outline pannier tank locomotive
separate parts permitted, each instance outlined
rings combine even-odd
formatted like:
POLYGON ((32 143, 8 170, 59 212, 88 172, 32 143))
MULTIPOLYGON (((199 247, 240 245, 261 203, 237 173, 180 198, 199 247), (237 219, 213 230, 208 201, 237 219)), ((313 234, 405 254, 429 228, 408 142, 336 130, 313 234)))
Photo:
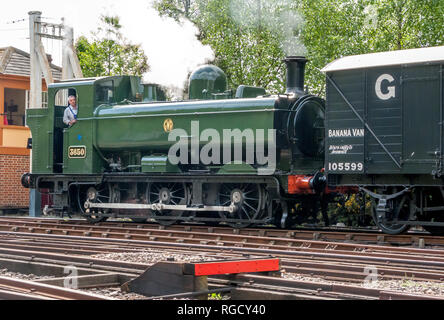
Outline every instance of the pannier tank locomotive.
POLYGON ((98 222, 110 217, 124 217, 139 221, 150 219, 166 225, 182 221, 200 221, 209 224, 225 223, 237 228, 255 224, 274 224, 286 227, 297 203, 303 203, 308 211, 317 212, 318 203, 325 203, 336 190, 328 190, 322 170, 324 165, 324 126, 325 100, 304 92, 304 71, 307 60, 302 57, 290 57, 284 60, 287 66, 287 91, 280 95, 266 95, 265 89, 241 85, 234 94, 228 89, 226 75, 218 67, 206 65, 192 73, 189 82, 189 100, 177 102, 157 101, 149 94, 154 88, 141 85, 139 77, 121 76, 63 81, 49 86, 48 108, 27 110, 27 121, 32 133, 32 173, 23 175, 22 182, 25 187, 49 190, 53 200, 53 210, 65 212, 80 211, 90 222, 98 222), (66 127, 62 121, 68 95, 76 95, 79 109, 75 126, 66 127), (180 151, 181 161, 171 161, 171 151, 174 147, 180 151), (198 155, 209 149, 207 153, 214 161, 207 161, 198 155), (216 139, 222 140, 220 144, 213 143, 216 139), (222 161, 216 161, 219 154, 222 161))

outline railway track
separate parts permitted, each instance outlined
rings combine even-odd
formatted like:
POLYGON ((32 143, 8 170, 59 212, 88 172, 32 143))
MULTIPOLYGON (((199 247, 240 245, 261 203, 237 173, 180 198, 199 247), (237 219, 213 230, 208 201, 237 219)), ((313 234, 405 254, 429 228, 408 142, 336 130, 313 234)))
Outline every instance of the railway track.
POLYGON ((0 299, 19 300, 112 300, 104 296, 97 295, 79 291, 45 284, 32 281, 28 281, 3 277, 0 277, 0 299))
MULTIPOLYGON (((172 228, 159 228, 159 226, 109 223, 91 226, 79 221, 69 222, 57 220, 2 219, 0 221, 0 259, 15 259, 40 263, 55 263, 110 272, 125 273, 129 276, 137 276, 153 263, 144 261, 130 261, 146 250, 166 253, 198 255, 203 259, 224 259, 244 257, 248 255, 257 256, 273 255, 280 258, 284 274, 283 278, 246 275, 238 276, 232 294, 234 298, 238 292, 254 297, 272 292, 283 298, 318 299, 401 299, 438 298, 359 286, 368 276, 369 266, 377 271, 378 281, 414 279, 416 281, 443 282, 444 278, 444 250, 371 245, 365 244, 332 242, 275 237, 268 235, 256 236, 237 233, 218 233, 216 228, 200 227, 196 230, 189 226, 183 226, 183 230, 172 228), (322 279, 325 283, 295 280, 285 276, 295 274, 322 279), (347 284, 336 284, 332 282, 344 282, 347 284), (109 255, 116 255, 112 260, 109 255)), ((228 279, 214 279, 210 282, 217 287, 233 285, 228 279)))
MULTIPOLYGON (((425 299, 438 299, 435 297, 431 297, 406 294, 385 290, 380 290, 368 288, 364 288, 351 285, 335 285, 304 281, 297 281, 289 279, 281 279, 270 277, 250 275, 241 275, 236 277, 235 281, 231 280, 217 279, 210 279, 213 285, 224 286, 235 285, 234 295, 248 291, 250 295, 256 295, 259 299, 261 294, 278 294, 278 297, 284 298, 311 299, 368 299, 372 300, 377 299, 425 299)), ((131 272, 135 275, 139 274, 147 268, 149 264, 130 262, 113 261, 79 256, 74 259, 67 258, 67 255, 72 256, 71 252, 65 251, 65 255, 47 254, 42 252, 39 254, 34 251, 31 257, 24 255, 17 255, 19 252, 10 252, 9 258, 21 259, 28 264, 31 261, 35 263, 49 263, 70 264, 75 265, 80 268, 90 268, 103 271, 127 273, 131 272)), ((212 256, 219 258, 236 257, 235 252, 228 255, 210 254, 207 258, 212 256)), ((96 251, 102 252, 107 251, 102 247, 96 251)), ((3 256, 3 253, 0 257, 0 263, 3 256)), ((42 248, 45 244, 46 243, 42 243, 42 248)))
POLYGON ((231 235, 261 237, 274 238, 287 238, 301 240, 317 240, 333 242, 339 242, 363 244, 371 244, 401 246, 410 246, 423 248, 435 246, 444 248, 444 236, 433 236, 426 232, 412 231, 408 233, 400 235, 392 235, 384 234, 375 230, 365 229, 359 229, 355 230, 327 228, 315 229, 296 229, 286 230, 274 228, 256 228, 234 229, 229 227, 219 226, 210 226, 188 224, 184 224, 168 226, 162 226, 154 223, 112 222, 103 222, 93 225, 82 219, 73 219, 67 220, 55 218, 48 218, 38 219, 23 217, 16 218, 6 217, 0 217, 0 223, 6 223, 16 224, 20 221, 27 224, 34 223, 38 226, 43 227, 55 224, 62 226, 64 225, 75 226, 80 230, 83 226, 85 230, 105 230, 101 227, 106 227, 111 230, 136 229, 141 233, 146 230, 158 235, 169 234, 164 231, 177 232, 194 232, 202 234, 205 233, 221 235, 231 235), (93 227, 100 227, 96 229, 93 227))

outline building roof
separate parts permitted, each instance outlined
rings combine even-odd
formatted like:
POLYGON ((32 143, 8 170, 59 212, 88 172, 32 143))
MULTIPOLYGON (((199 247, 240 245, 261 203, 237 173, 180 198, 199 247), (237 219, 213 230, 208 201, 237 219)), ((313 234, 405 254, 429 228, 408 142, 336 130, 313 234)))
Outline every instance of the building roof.
POLYGON ((414 49, 392 51, 351 56, 340 58, 332 62, 323 68, 321 71, 325 73, 329 72, 347 70, 376 67, 413 64, 428 63, 433 63, 444 62, 444 46, 435 47, 414 49))
MULTIPOLYGON (((0 74, 16 75, 30 77, 30 54, 23 51, 14 47, 8 47, 0 48, 0 74)), ((54 80, 61 80, 62 76, 62 68, 51 63, 51 57, 52 56, 48 55, 48 61, 50 64, 51 69, 54 80)))

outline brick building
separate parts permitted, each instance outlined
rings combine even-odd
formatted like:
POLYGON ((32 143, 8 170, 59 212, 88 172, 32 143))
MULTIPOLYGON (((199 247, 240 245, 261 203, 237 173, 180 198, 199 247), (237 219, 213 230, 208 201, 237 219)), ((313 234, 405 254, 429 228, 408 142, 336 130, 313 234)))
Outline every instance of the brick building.
MULTIPOLYGON (((25 117, 29 99, 30 81, 30 54, 13 47, 0 48, 0 209, 9 208, 24 208, 29 206, 29 190, 22 188, 20 180, 22 174, 30 171, 30 151, 26 148, 28 139, 30 136, 30 131, 25 125, 26 119, 25 117)), ((61 80, 62 69, 50 63, 54 80, 61 80)), ((47 100, 47 92, 43 92, 43 103, 45 104, 47 100)), ((47 91, 45 82, 42 76, 43 91, 47 91)), ((49 63, 52 57, 48 56, 49 63)))

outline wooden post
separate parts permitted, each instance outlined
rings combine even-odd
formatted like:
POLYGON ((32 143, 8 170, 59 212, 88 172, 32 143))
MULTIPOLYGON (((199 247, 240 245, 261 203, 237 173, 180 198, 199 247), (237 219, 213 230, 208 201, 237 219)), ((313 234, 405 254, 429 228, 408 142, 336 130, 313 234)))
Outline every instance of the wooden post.
POLYGON ((70 27, 63 24, 64 34, 63 45, 62 68, 63 68, 62 77, 63 80, 75 78, 83 78, 83 76, 78 58, 75 52, 74 43, 73 28, 70 27))
POLYGON ((73 75, 72 68, 70 68, 69 58, 69 54, 68 50, 70 43, 70 39, 72 35, 72 34, 69 29, 65 26, 64 22, 64 18, 63 17, 62 21, 64 33, 64 38, 62 44, 62 79, 64 80, 73 78, 73 75))

